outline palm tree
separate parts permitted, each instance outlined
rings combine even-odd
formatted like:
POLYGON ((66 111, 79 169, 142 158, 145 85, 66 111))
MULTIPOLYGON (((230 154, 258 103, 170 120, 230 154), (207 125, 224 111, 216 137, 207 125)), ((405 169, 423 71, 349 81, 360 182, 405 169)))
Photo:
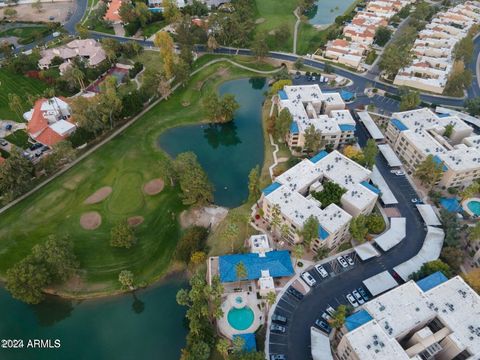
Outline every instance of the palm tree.
POLYGON ((240 262, 235 265, 235 269, 236 275, 238 281, 239 287, 241 281, 247 279, 248 274, 245 265, 241 260, 240 262))
POLYGON ((220 353, 224 360, 228 359, 229 354, 228 351, 230 347, 230 344, 228 340, 223 338, 219 339, 216 345, 216 348, 219 353, 220 353))
POLYGON ((274 231, 277 231, 280 226, 281 221, 280 212, 280 208, 278 204, 275 204, 272 209, 271 214, 271 225, 274 231))
POLYGON ((345 322, 345 320, 347 313, 347 307, 344 305, 340 305, 336 310, 329 321, 328 321, 331 326, 337 330, 341 328, 345 322))
POLYGON ((296 268, 298 261, 304 254, 304 249, 303 245, 299 244, 298 244, 294 246, 293 251, 293 255, 295 259, 295 268, 296 268))
POLYGON ((276 299, 276 292, 274 291, 269 291, 271 292, 267 293, 266 300, 266 304, 267 302, 268 309, 275 303, 276 299))

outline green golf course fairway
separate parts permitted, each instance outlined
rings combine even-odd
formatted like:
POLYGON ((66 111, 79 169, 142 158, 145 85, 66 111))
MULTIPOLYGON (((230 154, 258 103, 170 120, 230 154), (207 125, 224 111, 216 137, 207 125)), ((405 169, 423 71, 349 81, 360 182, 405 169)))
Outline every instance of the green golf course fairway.
POLYGON ((197 123, 205 120, 200 101, 202 95, 217 88, 224 81, 253 75, 249 71, 236 68, 226 63, 217 63, 194 75, 185 88, 178 89, 169 99, 158 104, 121 134, 100 148, 87 158, 31 196, 0 215, 0 277, 4 276, 7 269, 30 253, 32 246, 43 242, 51 235, 69 235, 74 243, 75 252, 80 262, 80 281, 62 287, 59 291, 64 294, 83 296, 106 294, 119 291, 118 275, 121 270, 127 269, 133 271, 136 283, 149 283, 164 275, 172 261, 172 255, 181 232, 177 217, 185 207, 181 202, 179 188, 170 186, 170 182, 165 180, 165 188, 158 195, 148 196, 142 192, 143 185, 149 181, 163 176, 157 165, 160 158, 166 155, 155 145, 160 132, 173 126, 197 123), (130 249, 112 248, 109 244, 111 227, 117 222, 132 216, 143 216, 145 221, 137 227, 137 244, 130 249), (82 214, 96 210, 102 217, 102 224, 96 230, 86 230, 79 225, 82 214), (113 191, 103 202, 91 205, 84 204, 85 199, 105 185, 112 187, 113 191))

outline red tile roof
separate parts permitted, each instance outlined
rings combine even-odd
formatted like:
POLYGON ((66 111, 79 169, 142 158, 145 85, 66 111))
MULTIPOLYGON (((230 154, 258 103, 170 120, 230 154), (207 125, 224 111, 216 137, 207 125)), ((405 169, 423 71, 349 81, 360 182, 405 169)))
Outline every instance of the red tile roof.
POLYGON ((48 99, 43 98, 36 100, 32 113, 32 117, 30 121, 28 122, 27 129, 30 134, 33 135, 41 131, 47 127, 48 127, 48 122, 43 115, 41 108, 42 104, 48 99))
POLYGON ((63 137, 59 134, 54 131, 49 127, 47 127, 41 134, 36 137, 36 140, 42 144, 50 147, 59 142, 65 139, 65 137, 63 137))
POLYGON ((114 22, 120 22, 121 18, 119 14, 119 10, 121 6, 122 2, 121 0, 112 0, 109 5, 108 9, 104 17, 105 20, 108 20, 114 22))

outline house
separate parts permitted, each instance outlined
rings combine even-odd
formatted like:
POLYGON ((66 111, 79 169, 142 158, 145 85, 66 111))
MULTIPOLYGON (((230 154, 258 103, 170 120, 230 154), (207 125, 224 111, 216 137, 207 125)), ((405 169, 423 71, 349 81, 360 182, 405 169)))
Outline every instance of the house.
POLYGON ((63 46, 50 49, 46 49, 41 52, 41 57, 38 63, 39 69, 48 69, 50 66, 53 59, 57 57, 63 59, 64 63, 60 64, 60 72, 63 73, 70 65, 71 60, 78 57, 82 59, 87 66, 92 67, 96 67, 106 59, 106 54, 100 43, 92 39, 78 39, 70 42, 63 46))
POLYGON ((75 131, 76 127, 71 116, 71 110, 65 98, 61 97, 55 97, 48 99, 43 98, 36 101, 33 108, 22 116, 28 122, 27 127, 27 131, 30 137, 36 141, 42 144, 50 147, 67 138, 75 131))
POLYGON ((122 4, 122 0, 111 0, 108 4, 108 8, 104 16, 104 20, 108 21, 114 24, 119 24, 122 22, 121 18, 119 14, 119 10, 122 4))

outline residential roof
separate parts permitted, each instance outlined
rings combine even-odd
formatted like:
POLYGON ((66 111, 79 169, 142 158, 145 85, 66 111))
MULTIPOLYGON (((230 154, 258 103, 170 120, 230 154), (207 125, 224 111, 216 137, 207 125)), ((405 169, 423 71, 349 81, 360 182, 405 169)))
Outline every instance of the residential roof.
POLYGON ((367 311, 362 309, 362 310, 356 312, 345 319, 345 326, 349 332, 367 323, 368 322, 374 320, 371 316, 367 311))
POLYGON ((233 282, 241 280, 258 280, 262 275, 261 270, 268 270, 271 277, 280 277, 289 276, 294 273, 289 252, 285 250, 281 250, 279 251, 271 251, 267 252, 262 256, 256 253, 225 255, 219 257, 219 270, 221 282, 233 282), (247 271, 247 279, 238 279, 236 272, 236 264, 243 263, 247 271))
POLYGON ((122 0, 111 0, 104 18, 106 20, 114 22, 120 22, 121 18, 119 14, 119 10, 122 4, 122 0))

